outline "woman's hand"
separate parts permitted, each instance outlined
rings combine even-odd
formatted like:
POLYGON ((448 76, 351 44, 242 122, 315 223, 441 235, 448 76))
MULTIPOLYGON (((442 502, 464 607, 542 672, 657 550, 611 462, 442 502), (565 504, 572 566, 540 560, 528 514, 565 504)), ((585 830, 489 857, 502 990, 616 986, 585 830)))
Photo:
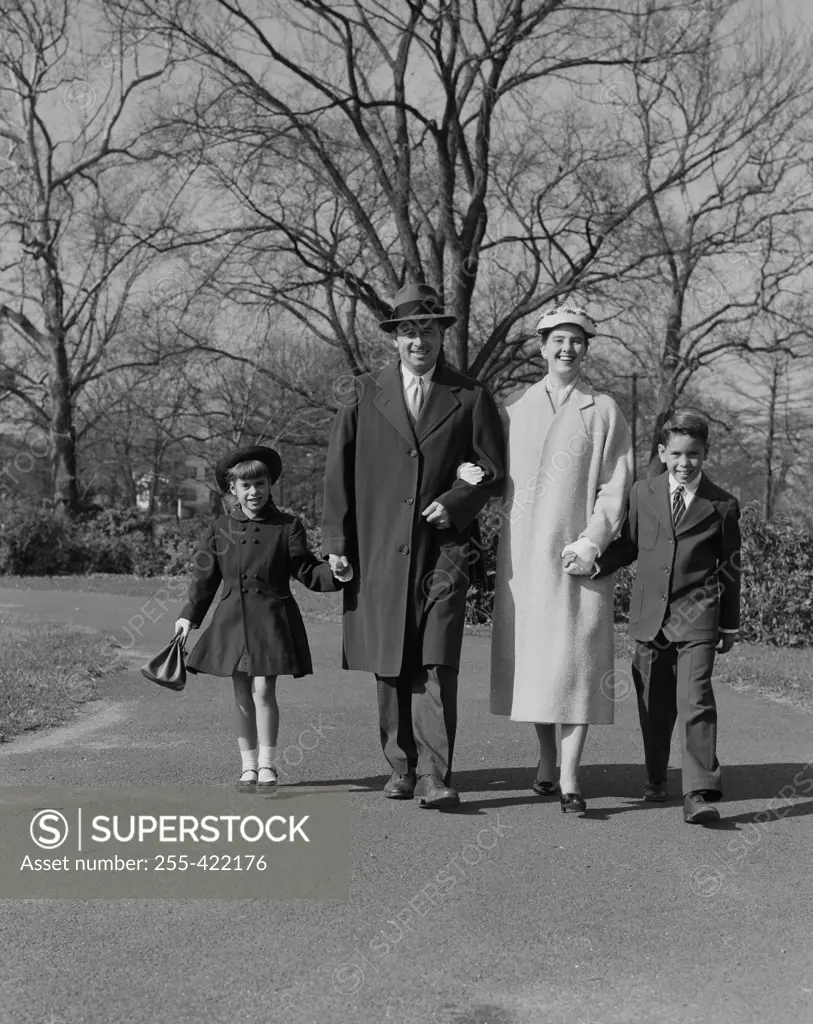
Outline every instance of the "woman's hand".
POLYGON ((190 620, 183 618, 179 618, 175 624, 175 634, 182 633, 184 642, 185 642, 192 627, 192 624, 190 620))
POLYGON ((475 464, 467 462, 461 464, 457 470, 457 478, 461 479, 465 482, 471 485, 476 485, 482 482, 485 475, 484 470, 475 464))
POLYGON ((563 547, 561 555, 564 563, 564 571, 571 575, 591 575, 596 559, 599 553, 598 546, 585 537, 563 547))

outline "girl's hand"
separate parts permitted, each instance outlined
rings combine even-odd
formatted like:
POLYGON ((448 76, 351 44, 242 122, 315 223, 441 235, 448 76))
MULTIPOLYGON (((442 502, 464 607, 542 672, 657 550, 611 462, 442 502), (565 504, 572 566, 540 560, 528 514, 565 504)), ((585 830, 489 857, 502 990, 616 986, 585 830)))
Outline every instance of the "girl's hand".
POLYGON ((475 464, 467 462, 459 466, 456 474, 458 478, 471 485, 477 485, 483 480, 485 473, 483 469, 475 464))
POLYGON ((185 642, 192 626, 191 620, 180 618, 175 622, 175 634, 180 632, 183 633, 183 639, 185 642))

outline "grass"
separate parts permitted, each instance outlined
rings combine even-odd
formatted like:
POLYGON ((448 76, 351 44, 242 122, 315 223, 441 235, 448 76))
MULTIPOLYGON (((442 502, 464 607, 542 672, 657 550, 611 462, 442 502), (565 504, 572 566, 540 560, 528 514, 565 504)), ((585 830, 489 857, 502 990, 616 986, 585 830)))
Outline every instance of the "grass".
MULTIPOLYGON (((784 648, 761 644, 737 643, 727 655, 716 655, 713 679, 714 684, 724 683, 741 692, 752 692, 792 706, 813 710, 813 648, 784 648)), ((633 656, 634 644, 628 637, 625 626, 616 625, 616 657, 628 660, 633 656)))
MULTIPOLYGON (((736 644, 730 654, 716 658, 714 679, 716 683, 724 682, 741 691, 752 691, 778 701, 813 710, 813 648, 782 648, 751 644, 736 644)), ((96 592, 138 597, 150 597, 177 577, 156 577, 140 578, 126 575, 106 574, 92 574, 79 576, 39 577, 0 577, 0 588, 61 590, 76 592, 96 592)), ((321 594, 311 592, 293 581, 292 588, 304 617, 312 620, 341 622, 341 593, 321 594)), ((633 646, 623 625, 616 625, 616 655, 627 660, 632 656, 633 646)), ((6 663, 11 661, 4 645, 0 652, 0 681, 5 692, 6 663)), ((3 739, 4 717, 4 695, 0 692, 0 743, 3 739)), ((466 627, 466 633, 488 634, 489 626, 466 627)), ((37 642, 40 643, 41 627, 37 627, 37 642)))
POLYGON ((96 696, 97 675, 92 667, 110 661, 112 645, 93 631, 74 627, 34 622, 20 617, 0 615, 0 744, 28 731, 62 724, 72 719, 80 706, 96 696))
POLYGON ((726 683, 737 690, 756 692, 781 702, 813 711, 813 648, 782 648, 753 644, 736 644, 730 653, 716 658, 714 680, 726 683))

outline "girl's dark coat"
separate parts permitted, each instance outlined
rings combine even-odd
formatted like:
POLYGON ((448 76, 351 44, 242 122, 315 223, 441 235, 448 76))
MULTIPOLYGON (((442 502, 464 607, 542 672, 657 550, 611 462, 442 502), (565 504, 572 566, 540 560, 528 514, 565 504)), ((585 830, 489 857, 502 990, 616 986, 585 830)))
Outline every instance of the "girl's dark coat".
POLYGON ((196 629, 205 617, 222 580, 224 588, 212 620, 187 659, 187 670, 225 677, 237 672, 253 675, 290 674, 298 678, 313 671, 306 632, 298 606, 290 591, 289 581, 292 576, 313 591, 335 591, 341 588, 326 562, 320 560, 308 549, 302 521, 268 505, 257 519, 248 519, 240 508, 212 522, 203 537, 195 557, 193 578, 181 617, 188 618, 196 629))

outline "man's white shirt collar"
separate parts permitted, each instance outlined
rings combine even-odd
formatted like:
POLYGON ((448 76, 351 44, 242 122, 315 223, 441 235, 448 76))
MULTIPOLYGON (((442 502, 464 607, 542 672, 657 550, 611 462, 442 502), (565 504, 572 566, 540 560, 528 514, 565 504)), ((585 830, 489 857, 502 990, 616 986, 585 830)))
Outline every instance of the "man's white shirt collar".
POLYGON ((436 364, 428 371, 422 375, 415 374, 401 361, 400 366, 403 384, 405 389, 419 376, 422 380, 426 388, 431 382, 436 368, 436 364))
POLYGON ((687 509, 695 495, 702 479, 702 471, 691 481, 687 483, 682 483, 678 481, 669 472, 669 477, 670 499, 678 486, 682 486, 684 493, 684 503, 687 509))

